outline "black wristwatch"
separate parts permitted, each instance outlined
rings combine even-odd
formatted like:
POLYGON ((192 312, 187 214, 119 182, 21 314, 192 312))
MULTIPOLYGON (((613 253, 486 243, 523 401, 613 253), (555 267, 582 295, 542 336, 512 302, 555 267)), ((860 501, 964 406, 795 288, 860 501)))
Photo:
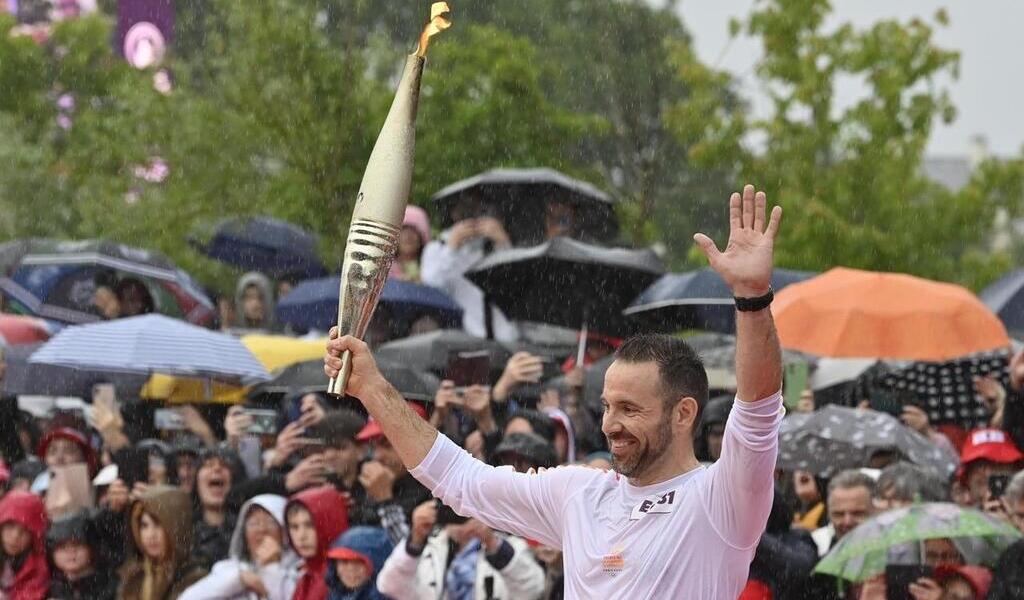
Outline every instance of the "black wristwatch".
POLYGON ((772 302, 774 298, 774 291, 770 285, 769 290, 762 296, 752 298, 734 297, 735 305, 737 310, 743 312, 754 312, 762 310, 768 307, 772 302))

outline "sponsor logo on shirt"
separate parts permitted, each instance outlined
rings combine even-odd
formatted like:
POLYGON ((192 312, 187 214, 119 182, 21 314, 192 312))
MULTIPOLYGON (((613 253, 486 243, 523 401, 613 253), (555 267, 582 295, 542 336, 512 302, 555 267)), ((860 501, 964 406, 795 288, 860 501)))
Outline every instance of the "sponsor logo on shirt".
POLYGON ((634 507, 631 513, 630 520, 635 521, 652 514, 667 514, 673 512, 675 508, 676 491, 674 490, 662 495, 644 500, 634 507))

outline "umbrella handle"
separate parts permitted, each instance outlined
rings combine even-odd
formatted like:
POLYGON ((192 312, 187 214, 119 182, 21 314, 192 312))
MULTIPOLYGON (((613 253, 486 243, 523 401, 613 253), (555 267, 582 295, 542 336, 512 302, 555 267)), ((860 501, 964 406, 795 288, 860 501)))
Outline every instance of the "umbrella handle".
POLYGON ((328 395, 339 396, 344 396, 348 381, 352 368, 352 355, 350 351, 344 351, 340 356, 342 363, 338 376, 329 380, 327 391, 328 395))

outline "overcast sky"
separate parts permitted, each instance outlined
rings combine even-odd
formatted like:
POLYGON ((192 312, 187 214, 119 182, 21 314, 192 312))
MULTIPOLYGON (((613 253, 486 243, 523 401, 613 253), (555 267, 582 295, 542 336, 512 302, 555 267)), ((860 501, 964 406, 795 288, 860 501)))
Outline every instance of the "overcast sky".
MULTIPOLYGON (((1024 1, 1020 0, 833 0, 834 14, 831 24, 847 20, 863 28, 877 20, 887 18, 908 19, 915 16, 931 18, 939 8, 946 8, 950 21, 949 27, 936 30, 935 40, 940 46, 961 51, 960 78, 950 85, 951 96, 958 111, 957 119, 949 126, 941 125, 934 129, 928 152, 935 155, 967 155, 970 137, 981 133, 987 140, 989 152, 999 155, 1018 154, 1024 142, 1024 43, 1020 30, 1024 20, 1024 1)), ((695 39, 697 53, 702 60, 740 76, 749 91, 754 91, 751 70, 760 48, 756 42, 742 38, 730 43, 727 28, 729 17, 747 15, 754 4, 754 0, 680 0, 678 10, 695 39)), ((856 85, 839 86, 840 97, 853 98, 864 93, 864 88, 856 85)), ((753 102, 755 113, 764 114, 766 103, 758 103, 754 94, 745 94, 753 102)))

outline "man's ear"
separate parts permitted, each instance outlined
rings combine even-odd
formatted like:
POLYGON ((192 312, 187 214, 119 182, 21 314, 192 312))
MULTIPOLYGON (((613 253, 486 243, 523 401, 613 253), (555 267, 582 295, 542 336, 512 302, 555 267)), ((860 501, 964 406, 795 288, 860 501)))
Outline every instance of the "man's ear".
POLYGON ((673 413, 673 421, 675 426, 692 433, 695 432, 696 423, 699 412, 699 406, 696 400, 692 397, 688 396, 683 396, 677 403, 673 413))

